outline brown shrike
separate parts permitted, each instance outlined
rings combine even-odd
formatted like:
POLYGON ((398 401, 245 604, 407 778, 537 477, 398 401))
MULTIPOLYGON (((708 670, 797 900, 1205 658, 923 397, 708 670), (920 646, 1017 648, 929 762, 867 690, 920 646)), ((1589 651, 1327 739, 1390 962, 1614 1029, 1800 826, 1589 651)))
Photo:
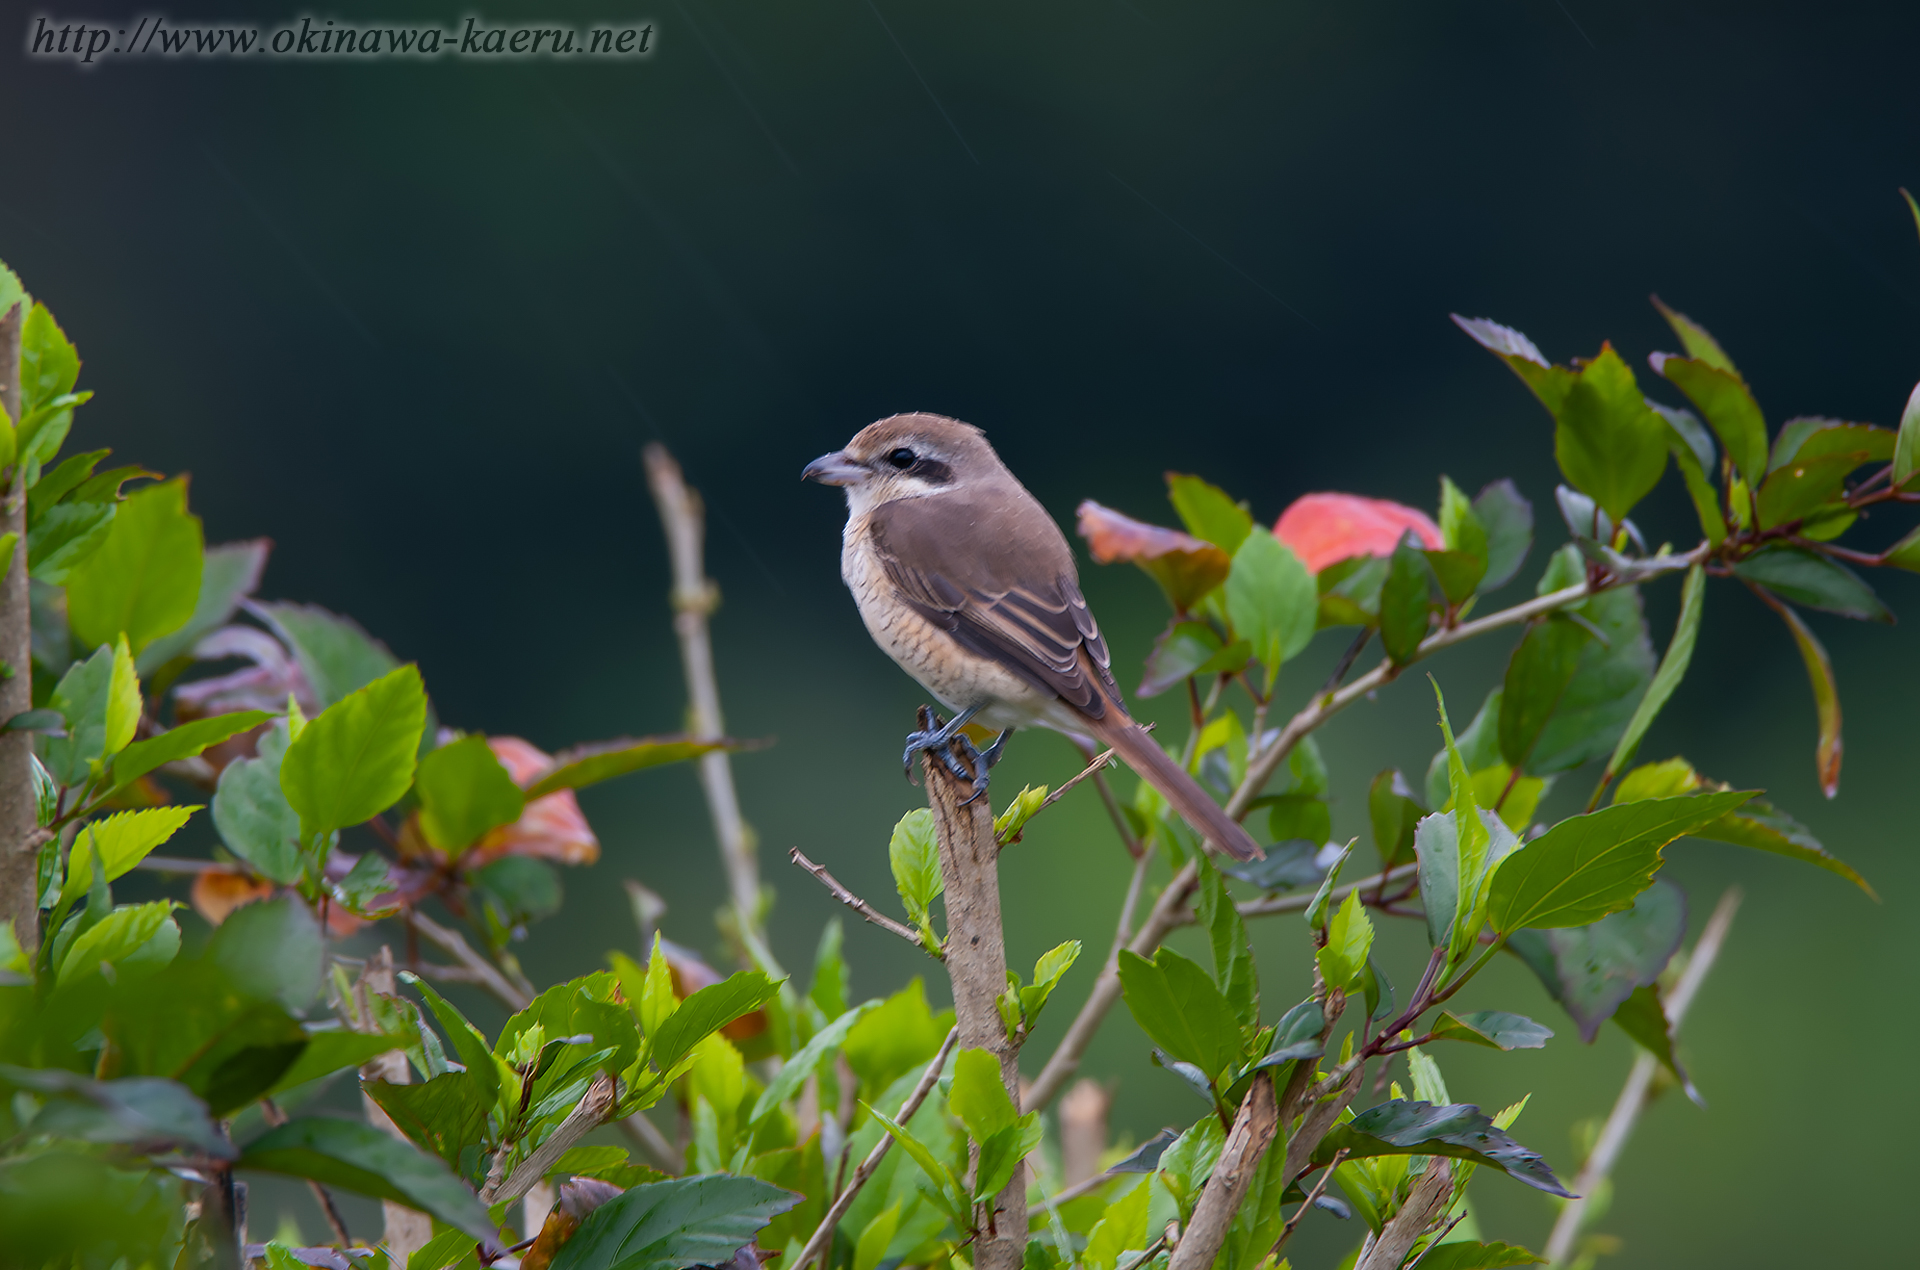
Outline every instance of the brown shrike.
POLYGON ((1073 554, 1056 523, 1005 466, 977 428, 939 415, 916 413, 889 417, 864 428, 842 449, 808 464, 802 478, 845 488, 850 512, 843 536, 842 573, 875 642, 955 715, 936 731, 910 733, 905 763, 919 750, 946 751, 970 720, 1002 732, 975 774, 963 774, 947 754, 949 767, 984 789, 986 767, 1013 728, 1036 725, 1097 739, 1117 752, 1214 846, 1243 861, 1261 856, 1260 847, 1128 714, 1110 671, 1110 652, 1079 588, 1073 554))

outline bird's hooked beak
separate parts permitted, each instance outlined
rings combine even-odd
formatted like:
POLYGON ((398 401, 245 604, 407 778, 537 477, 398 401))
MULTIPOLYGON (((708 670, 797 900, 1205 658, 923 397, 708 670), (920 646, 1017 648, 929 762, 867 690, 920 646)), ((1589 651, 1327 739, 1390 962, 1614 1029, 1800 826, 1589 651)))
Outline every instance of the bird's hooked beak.
POLYGON ((842 451, 834 451, 818 458, 806 466, 802 473, 802 479, 832 486, 846 486, 858 483, 869 475, 868 470, 862 465, 852 460, 842 451))

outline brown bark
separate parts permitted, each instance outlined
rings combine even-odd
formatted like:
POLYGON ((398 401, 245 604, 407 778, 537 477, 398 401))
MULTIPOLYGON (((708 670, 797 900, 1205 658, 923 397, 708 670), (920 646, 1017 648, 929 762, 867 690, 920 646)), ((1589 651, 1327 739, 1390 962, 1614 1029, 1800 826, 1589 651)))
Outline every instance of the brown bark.
POLYGON ((1208 1270, 1214 1263, 1235 1214, 1240 1208, 1265 1155, 1273 1143, 1281 1123, 1270 1071, 1262 1071, 1254 1078, 1212 1172, 1170 1262, 1169 1270, 1208 1270))
MULTIPOLYGON (((0 733, 0 921, 9 922, 22 948, 37 949, 39 935, 36 887, 36 853, 40 843, 31 770, 31 734, 22 732, 0 733)), ((0 660, 8 677, 0 681, 0 722, 31 708, 31 626, 25 527, 27 494, 16 470, 8 482, 0 512, 0 532, 17 535, 6 577, 0 584, 0 660)), ((0 400, 10 420, 17 424, 21 417, 20 343, 28 306, 24 300, 0 318, 0 400)))
POLYGON ((1415 1243, 1441 1213, 1452 1194, 1452 1171, 1450 1163, 1443 1157, 1430 1157, 1427 1169, 1398 1213, 1387 1222, 1381 1233, 1360 1258, 1355 1270, 1399 1270, 1415 1243))
POLYGON ((1108 1146, 1108 1117, 1113 1097, 1102 1085, 1090 1079, 1082 1079, 1069 1089, 1060 1106, 1060 1136, 1064 1183, 1069 1186, 1084 1182, 1101 1172, 1100 1160, 1108 1146))
MULTIPOLYGON (((947 967, 951 978, 959 1047, 985 1049, 999 1058, 1004 1085, 1017 1107, 1020 1100, 1016 1045, 1008 1038, 996 1001, 1007 985, 997 873, 997 848, 990 805, 985 796, 966 802, 973 792, 970 785, 956 780, 933 755, 925 755, 922 766, 936 830, 945 889, 947 967)), ((973 1263, 977 1270, 1019 1270, 1023 1263, 1027 1229, 1025 1170, 1023 1166, 996 1199, 974 1245, 973 1263)))

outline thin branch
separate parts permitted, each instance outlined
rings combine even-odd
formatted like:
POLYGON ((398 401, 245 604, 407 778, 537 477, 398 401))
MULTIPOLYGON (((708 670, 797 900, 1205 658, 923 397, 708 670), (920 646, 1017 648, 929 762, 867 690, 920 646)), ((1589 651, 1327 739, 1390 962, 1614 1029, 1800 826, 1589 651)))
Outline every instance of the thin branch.
MULTIPOLYGON (((656 443, 647 445, 642 453, 649 487, 660 512, 673 572, 672 608, 689 694, 691 733, 694 739, 714 739, 725 736, 707 619, 719 605, 718 587, 705 576, 703 556, 704 508, 699 493, 686 485, 681 468, 664 447, 656 443)), ((728 876, 731 901, 739 928, 757 952, 765 950, 761 916, 761 889, 751 833, 740 810, 726 751, 706 753, 698 760, 700 777, 714 823, 718 846, 728 876)))
POLYGON ((480 1198, 489 1207, 497 1203, 518 1199, 540 1181, 566 1151, 603 1123, 615 1100, 616 1089, 614 1077, 602 1071, 592 1082, 578 1104, 539 1146, 517 1166, 503 1184, 482 1191, 480 1198))
MULTIPOLYGON (((1103 771, 1096 771, 1092 778, 1115 829, 1130 857, 1137 861, 1145 849, 1133 832, 1119 803, 1103 771)), ((1075 737, 1072 742, 1090 764, 1094 758, 1094 745, 1089 738, 1084 743, 1075 737)))
POLYGON ((884 914, 846 888, 827 869, 808 858, 798 847, 790 848, 790 858, 794 863, 813 876, 837 899, 869 922, 905 940, 938 960, 945 961, 944 953, 926 947, 915 929, 884 914))
POLYGON ((499 969, 473 949, 458 932, 438 924, 415 908, 403 910, 403 920, 429 942, 456 960, 455 970, 464 982, 472 983, 486 991, 513 1011, 524 1009, 531 1001, 534 994, 520 990, 499 969))
POLYGON ((1155 851, 1151 844, 1142 850, 1135 863, 1116 927, 1115 935, 1107 956, 1108 962, 1114 962, 1120 950, 1125 947, 1132 934, 1131 927, 1148 868, 1155 851))
POLYGON ((1335 1172, 1350 1152, 1347 1148, 1341 1148, 1337 1152, 1293 1216, 1286 1221, 1282 1233, 1268 1254, 1276 1258, 1290 1239, 1303 1218, 1323 1194, 1334 1177, 1335 1172))
POLYGON ((1386 660, 1345 687, 1318 695, 1289 721, 1274 740, 1249 758, 1247 775, 1226 806, 1229 816, 1243 817, 1272 774, 1299 740, 1339 711, 1397 677, 1406 666, 1443 649, 1497 629, 1521 624, 1541 615, 1584 600, 1611 586, 1630 584, 1686 568, 1705 556, 1709 545, 1704 543, 1687 554, 1640 562, 1632 574, 1598 587, 1585 581, 1431 635, 1421 643, 1409 662, 1398 667, 1386 660))
MULTIPOLYGON (((1303 892, 1299 894, 1241 902, 1236 906, 1243 918, 1302 912, 1311 906, 1315 894, 1303 892)), ((1345 899, 1348 894, 1373 888, 1381 890, 1395 883, 1417 877, 1418 863, 1410 863, 1334 888, 1329 894, 1330 903, 1337 903, 1345 899)), ((1197 920, 1189 909, 1178 924, 1185 924, 1197 920)), ((1384 907, 1384 901, 1373 906, 1384 907)))
POLYGON ((1271 1071, 1261 1071, 1254 1077, 1224 1144, 1215 1167, 1202 1190, 1193 1213, 1170 1260, 1169 1270, 1206 1270, 1211 1267, 1227 1235, 1229 1226, 1244 1201, 1265 1156, 1282 1129, 1271 1071))
MULTIPOLYGON (((1652 1054, 1642 1051, 1637 1057, 1611 1113, 1571 1189, 1580 1197, 1564 1203, 1546 1249, 1547 1262, 1558 1265, 1567 1260, 1581 1231, 1586 1205, 1595 1188, 1611 1173, 1641 1113, 1651 1101, 1652 1084, 1660 1065, 1652 1054)), ((1722 896, 1694 948, 1683 973, 1664 1002, 1670 1027, 1676 1033, 1697 991, 1719 955, 1742 898, 1739 887, 1730 887, 1722 896)))
POLYGON ((1112 761, 1115 750, 1107 749, 1099 754, 1080 772, 1053 791, 1048 796, 1029 818, 1029 822, 1035 817, 1057 802, 1068 792, 1083 781, 1093 776, 1112 761))
MULTIPOLYGON (((797 1257, 792 1259, 792 1266, 803 1268, 826 1247, 835 1229, 869 1178, 886 1156, 893 1142, 891 1134, 883 1134, 868 1155, 857 1168, 797 1257)), ((959 1038, 958 1027, 950 1030, 941 1048, 928 1065, 920 1080, 894 1116, 895 1122, 905 1125, 917 1111, 937 1082, 959 1038)))

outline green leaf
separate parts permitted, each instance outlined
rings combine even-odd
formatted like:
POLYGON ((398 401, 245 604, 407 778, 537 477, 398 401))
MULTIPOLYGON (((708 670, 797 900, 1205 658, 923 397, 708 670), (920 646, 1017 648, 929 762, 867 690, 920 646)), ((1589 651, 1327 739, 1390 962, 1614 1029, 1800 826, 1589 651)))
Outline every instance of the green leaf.
POLYGON ((70 429, 72 407, 85 401, 92 393, 73 394, 80 365, 77 351, 43 304, 33 301, 22 322, 19 368, 21 417, 17 422, 16 444, 7 462, 17 462, 26 473, 29 486, 37 479, 40 467, 54 459, 70 429))
POLYGON ((1503 1270, 1508 1267, 1544 1263, 1545 1259, 1522 1247, 1503 1243, 1481 1243, 1468 1240, 1434 1245, 1422 1257, 1419 1263, 1421 1270, 1503 1270))
POLYGON ((115 642, 105 709, 103 733, 103 758, 115 755, 129 744, 136 733, 143 709, 143 701, 140 686, 126 638, 123 633, 115 642))
POLYGON ((944 886, 932 813, 928 808, 917 808, 903 815, 895 825, 889 842, 889 858, 896 886, 910 919, 924 931, 929 931, 929 911, 933 900, 943 893, 944 886))
POLYGON ((1319 1057, 1324 1053, 1324 1034, 1327 1030, 1323 1005, 1319 1000, 1309 999, 1291 1008, 1281 1018, 1275 1027, 1272 1050, 1249 1066, 1248 1071, 1275 1065, 1279 1063, 1319 1057))
POLYGON ((151 738, 130 745, 115 756, 108 795, 131 784, 140 777, 168 763, 200 754, 208 748, 268 721, 273 716, 263 711, 249 710, 216 715, 187 722, 151 738))
POLYGON ((175 805, 120 812, 90 823, 81 831, 70 854, 67 878, 61 892, 61 904, 72 904, 85 896, 91 883, 93 849, 97 849, 108 882, 116 880, 137 866, 146 856, 170 839, 202 805, 175 805))
POLYGON ((884 1258, 898 1228, 901 1206, 897 1201, 865 1225, 855 1243, 853 1262, 853 1270, 876 1270, 884 1258))
POLYGON ((937 1016, 928 1007, 923 980, 915 975, 902 990, 872 1008, 848 1033, 839 1049, 866 1089, 876 1091, 885 1089, 902 1074, 924 1065, 938 1050, 952 1024, 951 1011, 937 1016))
POLYGON ((484 736, 472 735, 438 747, 420 759, 414 785, 420 800, 420 827, 430 844, 444 851, 459 852, 477 843, 490 829, 518 820, 525 806, 522 792, 490 749, 484 736))
POLYGON ((762 971, 740 971, 719 983, 699 989, 683 1000, 652 1036, 654 1064, 663 1072, 669 1070, 701 1041, 742 1016, 762 1007, 776 996, 785 980, 770 980, 762 971))
POLYGON ((1847 476, 1871 458, 1865 451, 1795 458, 1769 474, 1756 495, 1758 523, 1763 530, 1806 518, 1843 492, 1847 476))
POLYGON ((1643 985, 1635 990, 1615 1013, 1614 1020, 1637 1044, 1655 1057, 1673 1076, 1693 1103, 1704 1108, 1704 1099, 1676 1057, 1671 1028, 1657 986, 1643 985))
POLYGON ((1402 774, 1396 769, 1388 769, 1378 774, 1369 787, 1368 808, 1374 843, 1384 869, 1391 868, 1413 855, 1416 826, 1424 812, 1402 774))
POLYGON ((1739 578, 1761 586, 1794 603, 1855 619, 1892 623, 1893 615, 1859 576, 1834 560, 1803 548, 1773 544, 1733 564, 1733 572, 1739 578))
POLYGON ((64 585, 74 569, 89 559, 108 539, 117 511, 116 503, 68 502, 53 506, 29 525, 27 555, 32 579, 54 585, 64 585))
POLYGON ((226 982, 250 1000, 277 1001, 289 1011, 305 1010, 319 992, 322 977, 323 943, 319 923, 304 901, 293 895, 245 905, 230 915, 215 932, 202 956, 225 972, 226 982))
MULTIPOLYGON (((1600 635, 1583 648, 1574 676, 1563 691, 1553 715, 1538 738, 1524 772, 1528 776, 1544 776, 1571 769, 1587 761, 1610 754, 1627 725, 1655 672, 1655 658, 1636 587, 1619 587, 1604 592, 1568 610, 1591 624, 1600 635)), ((1577 577, 1582 570, 1577 551, 1570 546, 1556 557, 1556 565, 1577 577)), ((1554 568, 1542 581, 1543 592, 1557 589, 1554 568)))
MULTIPOLYGON (((480 1240, 493 1238, 496 1229, 475 1194, 437 1159, 367 1124, 329 1118, 299 1118, 271 1130, 248 1145, 234 1168, 305 1178, 360 1194, 391 1200, 423 1212, 480 1240)), ((569 1252, 587 1232, 584 1224, 569 1252)))
POLYGON ((1651 297, 1652 302, 1680 339, 1688 357, 1720 370, 1737 375, 1737 371, 1731 359, 1706 329, 1685 315, 1670 308, 1656 296, 1651 297))
POLYGON ((1189 677, 1233 673, 1244 667, 1253 655, 1252 644, 1243 639, 1227 645, 1207 623, 1191 622, 1174 623, 1158 637, 1146 661, 1146 674, 1136 695, 1143 697, 1155 696, 1189 677))
POLYGON ((1250 1025, 1258 1023, 1259 1006, 1257 972, 1246 927, 1220 873, 1206 856, 1196 857, 1202 872, 1195 904, 1201 925, 1207 930, 1215 975, 1232 1010, 1242 1024, 1250 1025))
POLYGON ((265 877, 283 884, 293 884, 302 876, 298 851, 299 819, 281 789, 279 771, 288 743, 288 725, 278 720, 259 739, 255 757, 229 763, 220 774, 212 806, 215 825, 226 847, 265 877))
POLYGON ((420 737, 426 721, 427 699, 417 668, 409 663, 345 697, 312 719, 288 748, 281 764, 280 783, 288 802, 300 816, 303 834, 310 836, 365 822, 394 804, 412 785, 420 737))
POLYGON ((1627 908, 1588 925, 1546 930, 1513 931, 1506 946, 1534 972, 1548 992, 1577 1023, 1583 1042, 1592 1043, 1602 1025, 1636 988, 1655 982, 1679 947, 1687 924, 1685 895, 1672 883, 1658 879, 1627 908))
POLYGON ((1413 660, 1427 634, 1432 603, 1429 587, 1432 572, 1427 558, 1410 533, 1402 538, 1389 559, 1387 576, 1380 593, 1379 620, 1383 647, 1395 665, 1404 665, 1413 660))
POLYGON ((1501 1170, 1517 1180, 1553 1195, 1571 1198, 1539 1154, 1519 1145, 1477 1107, 1465 1104, 1435 1105, 1427 1102, 1398 1099, 1377 1105, 1332 1129, 1313 1152, 1314 1163, 1326 1165, 1343 1148, 1351 1160, 1398 1154, 1440 1155, 1463 1159, 1501 1170))
POLYGON ((1170 500, 1189 532, 1195 537, 1214 544, 1231 556, 1235 555, 1253 528, 1252 517, 1243 504, 1236 503, 1225 492, 1197 477, 1168 472, 1166 476, 1170 500))
POLYGON ((201 587, 192 616, 180 629, 155 639, 140 654, 137 665, 142 674, 149 674, 177 658, 188 656, 201 639, 228 623, 244 599, 257 589, 271 545, 266 538, 211 546, 204 551, 201 587))
POLYGON ((1903 411, 1897 435, 1892 464, 1892 482, 1897 487, 1904 487, 1920 464, 1920 384, 1916 384, 1903 411))
POLYGON ((1474 506, 1450 479, 1443 475, 1441 479, 1441 495, 1439 523, 1445 548, 1449 552, 1464 555, 1473 562, 1472 581, 1467 585, 1466 593, 1471 594, 1489 567, 1489 534, 1486 526, 1481 522, 1474 506))
POLYGON ((808 991, 808 998, 829 1022, 847 1009, 847 996, 850 989, 850 971, 843 953, 844 932, 839 918, 833 917, 825 925, 815 953, 813 977, 808 991))
POLYGON ((1365 968, 1374 938, 1374 929, 1357 892, 1350 892, 1329 922, 1327 944, 1317 951, 1316 958, 1323 978, 1329 988, 1349 989, 1357 984, 1365 968))
POLYGON ((1002 1130, 1014 1126, 1019 1119, 1019 1113, 1004 1088, 999 1060, 985 1049, 967 1048, 956 1052, 948 1109, 964 1126, 975 1142, 983 1142, 1002 1130))
POLYGON ((1682 476, 1703 532, 1709 541, 1716 546, 1726 538, 1728 529, 1715 488, 1707 473, 1716 469, 1714 452, 1705 428, 1691 412, 1650 402, 1650 406, 1665 420, 1669 428, 1668 445, 1682 476))
POLYGON ((32 1117, 31 1133, 102 1144, 125 1145, 156 1154, 169 1149, 192 1148, 218 1159, 230 1159, 237 1153, 208 1116, 205 1105, 180 1085, 170 1081, 146 1077, 101 1081, 63 1070, 0 1066, 0 1083, 44 1095, 45 1102, 32 1117))
POLYGON ((1270 678, 1282 663, 1303 651, 1316 631, 1319 597, 1314 579, 1292 550, 1262 527, 1248 530, 1234 554, 1232 569, 1224 586, 1227 613, 1237 638, 1248 641, 1254 657, 1268 668, 1270 678))
POLYGON ((1486 554, 1487 558, 1486 573, 1480 584, 1481 592, 1491 592, 1511 581, 1523 565, 1533 542, 1533 515, 1531 505, 1520 493, 1511 480, 1502 479, 1485 486, 1473 502, 1473 512, 1484 528, 1487 541, 1486 554))
POLYGON ((1430 814, 1416 823, 1415 852, 1419 862, 1419 884, 1431 945, 1453 949, 1479 933, 1471 911, 1465 914, 1465 925, 1461 921, 1461 896, 1471 895, 1476 906, 1484 900, 1490 869, 1517 848, 1518 840, 1513 832, 1491 812, 1475 808, 1487 842, 1477 881, 1463 874, 1457 831, 1459 821, 1455 811, 1430 814))
POLYGON ((1090 1231, 1083 1261, 1089 1270, 1114 1270, 1121 1255, 1126 1251, 1144 1249, 1148 1242, 1147 1226, 1151 1186, 1144 1181, 1108 1205, 1105 1215, 1090 1231))
POLYGON ((383 1081, 362 1081, 362 1092, 379 1106, 409 1140, 438 1157, 457 1172, 464 1149, 483 1140, 493 1102, 483 1094, 471 1071, 449 1071, 423 1083, 394 1084, 383 1081))
POLYGON ((1606 766, 1603 783, 1625 768, 1632 759, 1644 735, 1686 674, 1696 642, 1703 608, 1704 569, 1696 563, 1688 571, 1682 590, 1681 609, 1673 635, 1653 679, 1620 737, 1606 766))
POLYGON ((1756 799, 1719 820, 1711 822, 1694 832, 1693 836, 1737 845, 1793 858, 1827 870, 1857 885, 1870 896, 1878 898, 1872 887, 1853 868, 1829 853, 1807 827, 1767 802, 1756 799))
POLYGON ((1119 953, 1118 976, 1129 1007, 1136 1021, 1153 1042, 1173 1057, 1193 1063, 1215 1081, 1236 1064, 1241 1052, 1241 1030, 1229 1003, 1200 966, 1171 949, 1161 947, 1150 962, 1126 949, 1119 953))
POLYGON ((462 1013, 422 979, 410 972, 403 972, 401 978, 418 992, 447 1035, 458 1059, 475 1082, 483 1102, 490 1107, 499 1095, 500 1075, 493 1058, 493 1051, 482 1034, 462 1013))
POLYGON ((51 694, 48 704, 66 720, 66 738, 47 737, 38 742, 38 749, 51 775, 63 786, 78 786, 90 779, 93 761, 104 757, 107 707, 113 670, 113 648, 102 646, 89 657, 68 667, 51 694))
POLYGON ((154 974, 171 962, 180 948, 180 933, 170 914, 175 905, 169 900, 118 908, 77 936, 59 961, 56 985, 63 988, 88 975, 108 975, 107 966, 112 968, 111 978, 116 982, 128 982, 154 974))
POLYGON ((187 511, 187 479, 178 478, 138 490, 120 504, 104 542, 70 574, 67 583, 68 615, 74 635, 89 647, 109 643, 124 632, 135 654, 158 638, 182 627, 194 613, 202 580, 203 538, 200 520, 187 511))
POLYGON ((1049 791, 1047 785, 1037 786, 1025 786, 994 822, 995 840, 1002 844, 1010 844, 1018 840, 1025 825, 1045 804, 1049 791))
POLYGON ((974 1203, 985 1203, 1009 1185, 1021 1161, 1041 1144, 1043 1133, 1039 1112, 1032 1112, 1018 1118, 1016 1122, 999 1130, 980 1142, 976 1182, 972 1196, 974 1203))
POLYGON ((640 770, 689 760, 706 754, 741 749, 741 743, 728 740, 697 741, 676 737, 619 738, 621 739, 574 747, 554 755, 553 764, 524 788, 528 802, 563 789, 577 789, 640 770))
POLYGON ((1511 767, 1524 770, 1575 675, 1591 635, 1587 627, 1557 612, 1531 622, 1509 661, 1503 683, 1498 735, 1501 758, 1511 767))
POLYGON ((1444 1010, 1431 1030, 1436 1038, 1458 1040, 1505 1051, 1520 1049, 1542 1048, 1553 1035, 1551 1030, 1523 1016, 1495 1010, 1473 1012, 1458 1016, 1444 1010))
POLYGON ((1750 799, 1753 792, 1733 791, 1649 800, 1610 807, 1566 819, 1506 858, 1491 877, 1488 916, 1496 931, 1506 934, 1523 927, 1558 927, 1582 925, 1628 907, 1649 884, 1668 843, 1703 826, 1750 799))
POLYGON ((1830 799, 1837 796, 1843 749, 1842 732, 1842 712, 1832 666, 1825 649, 1811 630, 1793 609, 1781 605, 1776 610, 1788 627, 1808 673, 1817 710, 1818 734, 1816 753, 1816 768, 1822 791, 1830 799))
POLYGON ((747 1119, 748 1124, 757 1125, 788 1099, 796 1094, 807 1077, 813 1073, 823 1058, 841 1048, 853 1027, 880 1003, 869 1001, 846 1012, 818 1032, 797 1052, 786 1060, 779 1073, 763 1090, 747 1119))
POLYGON ((418 1033, 367 1033, 341 1028, 310 1033, 310 1039, 300 1055, 267 1092, 269 1097, 347 1068, 356 1068, 391 1050, 411 1048, 419 1043, 418 1033))
POLYGON ((905 1127, 869 1104, 861 1103, 866 1110, 909 1155, 931 1183, 931 1191, 923 1190, 922 1194, 929 1196, 945 1211, 957 1229, 968 1227, 968 1212, 971 1206, 966 1192, 960 1181, 926 1144, 905 1127))
POLYGON ((374 640, 352 620, 316 607, 279 602, 250 605, 249 611, 260 617, 295 654, 296 661, 323 710, 332 706, 349 694, 392 672, 400 663, 382 644, 374 640))
POLYGON ((1679 387, 1707 419, 1737 469, 1751 487, 1758 487, 1766 476, 1768 461, 1767 429, 1763 415, 1739 374, 1698 359, 1655 353, 1649 358, 1654 370, 1679 387))

